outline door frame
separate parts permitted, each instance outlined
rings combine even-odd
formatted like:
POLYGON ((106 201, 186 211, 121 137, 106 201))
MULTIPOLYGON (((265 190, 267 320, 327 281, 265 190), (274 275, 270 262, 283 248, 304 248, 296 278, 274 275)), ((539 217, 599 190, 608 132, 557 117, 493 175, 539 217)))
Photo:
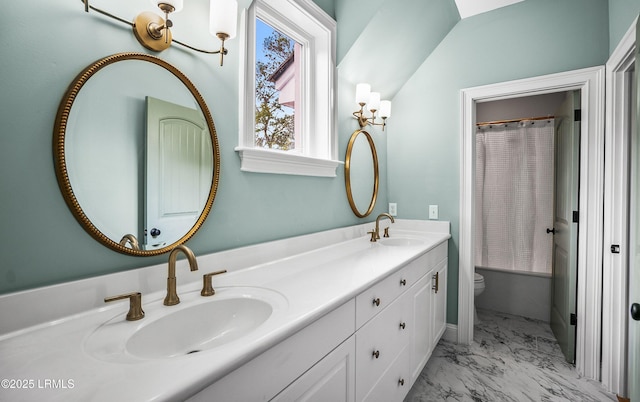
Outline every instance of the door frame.
POLYGON ((549 93, 580 90, 582 115, 581 132, 579 218, 577 311, 576 368, 579 375, 595 380, 600 380, 600 366, 602 282, 603 200, 605 89, 605 66, 589 68, 465 89, 461 90, 460 189, 458 322, 458 343, 469 344, 473 341, 474 289, 475 179, 475 143, 476 103, 549 93))
POLYGON ((629 253, 628 234, 629 171, 630 165, 628 150, 630 145, 631 117, 632 111, 630 105, 631 98, 629 73, 633 70, 635 63, 637 17, 606 63, 606 99, 607 109, 605 132, 605 140, 607 144, 605 159, 605 181, 604 204, 605 208, 603 240, 603 312, 602 335, 602 385, 609 391, 624 396, 627 392, 627 341, 628 304, 626 292, 628 285, 628 257, 629 253), (620 244, 620 254, 612 254, 608 248, 613 244, 620 244))

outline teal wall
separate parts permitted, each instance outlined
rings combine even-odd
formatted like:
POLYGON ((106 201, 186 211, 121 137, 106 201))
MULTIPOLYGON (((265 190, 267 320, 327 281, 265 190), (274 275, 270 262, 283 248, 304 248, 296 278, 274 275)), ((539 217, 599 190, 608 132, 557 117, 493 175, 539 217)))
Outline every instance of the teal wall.
POLYGON ((609 53, 613 52, 613 51, 636 18, 640 12, 640 0, 610 0, 608 9, 609 15, 609 30, 610 34, 609 43, 609 53))
MULTIPOLYGON (((45 1, 26 0, 6 4, 3 15, 5 22, 0 29, 0 76, 0 91, 2 95, 0 149, 0 243, 2 247, 0 270, 0 293, 4 293, 165 262, 166 256, 144 258, 127 256, 111 251, 91 238, 76 221, 62 198, 54 173, 52 145, 52 132, 58 105, 68 85, 84 67, 105 56, 121 52, 149 52, 138 43, 126 25, 114 22, 95 13, 86 14, 80 1, 58 0, 45 1)), ((247 173, 240 171, 240 160, 234 149, 238 144, 238 57, 240 45, 237 38, 228 42, 229 53, 222 68, 218 64, 218 57, 198 54, 173 46, 158 56, 179 68, 200 90, 213 115, 221 149, 221 170, 220 183, 212 212, 202 228, 187 244, 199 254, 365 222, 352 213, 345 196, 343 167, 338 169, 336 178, 325 178, 247 173)), ((133 19, 136 7, 149 7, 148 1, 134 7, 130 1, 121 8, 118 2, 102 1, 99 6, 123 10, 122 18, 133 19), (126 15, 127 7, 135 10, 126 15)), ((342 161, 354 122, 348 121, 349 128, 339 132, 339 157, 342 161)), ((317 0, 326 11, 333 13, 333 0, 317 0)), ((194 21, 195 28, 208 36, 208 26, 194 21)), ((386 205, 386 187, 383 182, 379 205, 386 205)), ((194 2, 195 7, 201 6, 207 15, 206 1, 194 2)), ((381 147, 378 152, 386 161, 386 149, 381 147)), ((218 42, 212 38, 209 47, 217 46, 218 42)), ((180 21, 176 15, 176 33, 180 21)))
MULTIPOLYGON (((386 210, 388 201, 397 202, 399 218, 427 219, 427 205, 440 205, 440 219, 451 221, 449 301, 448 323, 457 321, 459 193, 459 90, 464 88, 603 64, 640 9, 640 0, 530 0, 460 21, 453 0, 315 0, 318 5, 338 21, 337 57, 338 63, 337 113, 340 160, 344 159, 346 144, 356 125, 351 116, 355 86, 365 74, 374 88, 383 88, 383 98, 393 98, 393 114, 387 130, 371 129, 380 159, 381 186, 379 200, 372 217, 386 210), (394 21, 412 21, 420 14, 430 23, 400 25, 394 21), (402 79, 388 79, 398 65, 402 79), (389 28, 397 28, 398 35, 388 35, 389 28)), ((167 257, 139 258, 118 254, 97 243, 76 222, 62 198, 54 174, 51 141, 56 109, 67 86, 81 69, 104 56, 125 51, 144 52, 127 27, 95 14, 84 14, 81 2, 25 0, 6 4, 1 32, 0 91, 3 95, 0 117, 4 127, 0 138, 0 242, 3 256, 0 265, 0 294, 164 262, 167 257), (46 34, 34 26, 47 26, 46 34)), ((245 173, 239 171, 239 159, 233 148, 237 145, 238 115, 238 39, 228 42, 230 53, 220 68, 215 57, 196 54, 174 47, 158 55, 183 71, 197 85, 213 114, 220 144, 222 162, 220 184, 212 213, 201 229, 188 244, 199 254, 371 221, 354 217, 346 200, 342 166, 334 179, 245 173)), ((250 4, 251 0, 240 0, 241 7, 250 4)))
POLYGON ((398 213, 401 218, 428 219, 428 204, 439 204, 440 219, 451 221, 452 237, 449 248, 448 322, 457 323, 458 256, 459 220, 460 89, 604 64, 608 56, 608 5, 606 0, 528 0, 517 4, 462 20, 451 31, 418 69, 393 99, 394 114, 389 124, 388 159, 389 202, 398 202, 398 213))

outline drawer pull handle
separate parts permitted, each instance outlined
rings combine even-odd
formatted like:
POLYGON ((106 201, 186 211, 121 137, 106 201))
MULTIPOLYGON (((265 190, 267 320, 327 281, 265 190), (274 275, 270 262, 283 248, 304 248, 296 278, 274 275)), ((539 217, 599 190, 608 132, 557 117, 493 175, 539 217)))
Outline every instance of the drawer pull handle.
POLYGON ((400 283, 402 286, 406 286, 406 279, 402 279, 401 278, 400 283))
POLYGON ((434 275, 433 274, 433 278, 435 282, 432 287, 433 291, 434 289, 436 294, 437 294, 439 289, 439 272, 435 272, 437 273, 434 275))
POLYGON ((373 351, 372 355, 374 358, 378 359, 380 354, 379 350, 374 350, 376 351, 373 351))
POLYGON ((375 306, 379 306, 380 304, 380 298, 375 298, 374 300, 373 298, 373 303, 375 306))
POLYGON ((404 386, 404 381, 405 383, 404 379, 400 378, 402 379, 399 379, 398 383, 400 386, 404 386))
POLYGON ((399 325, 400 328, 404 330, 406 326, 407 325, 403 322, 402 321, 399 325))

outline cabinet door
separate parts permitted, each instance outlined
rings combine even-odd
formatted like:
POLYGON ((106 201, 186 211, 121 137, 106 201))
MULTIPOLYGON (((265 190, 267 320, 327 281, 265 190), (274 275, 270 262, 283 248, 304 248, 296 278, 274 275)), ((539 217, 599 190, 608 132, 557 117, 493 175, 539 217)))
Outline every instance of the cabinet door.
POLYGON ((433 319, 432 304, 433 300, 432 289, 432 274, 428 273, 421 278, 410 290, 408 294, 411 300, 413 316, 412 321, 410 347, 411 345, 411 355, 410 359, 411 369, 411 385, 415 382, 429 358, 432 350, 432 329, 433 319))
POLYGON ((435 274, 432 278, 433 283, 432 285, 433 291, 432 289, 433 303, 432 301, 433 310, 432 314, 433 320, 432 345, 433 349, 436 346, 443 334, 446 328, 446 315, 447 283, 447 258, 434 269, 435 274))
POLYGON ((354 362, 355 346, 354 335, 344 342, 285 389, 272 400, 280 402, 293 401, 323 402, 327 401, 344 402, 355 402, 355 366, 354 362))

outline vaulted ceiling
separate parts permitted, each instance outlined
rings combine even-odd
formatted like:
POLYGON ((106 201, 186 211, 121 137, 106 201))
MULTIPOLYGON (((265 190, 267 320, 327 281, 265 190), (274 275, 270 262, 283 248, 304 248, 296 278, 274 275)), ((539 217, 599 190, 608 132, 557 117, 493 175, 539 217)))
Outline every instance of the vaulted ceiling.
POLYGON ((460 16, 462 19, 489 11, 523 1, 524 0, 484 0, 480 1, 476 0, 455 0, 456 5, 458 9, 460 16))
POLYGON ((524 0, 355 0, 347 2, 335 1, 335 8, 340 38, 337 50, 337 61, 340 79, 352 84, 360 82, 369 82, 374 90, 380 92, 383 99, 391 99, 425 61, 436 47, 461 19, 519 2, 524 0))

